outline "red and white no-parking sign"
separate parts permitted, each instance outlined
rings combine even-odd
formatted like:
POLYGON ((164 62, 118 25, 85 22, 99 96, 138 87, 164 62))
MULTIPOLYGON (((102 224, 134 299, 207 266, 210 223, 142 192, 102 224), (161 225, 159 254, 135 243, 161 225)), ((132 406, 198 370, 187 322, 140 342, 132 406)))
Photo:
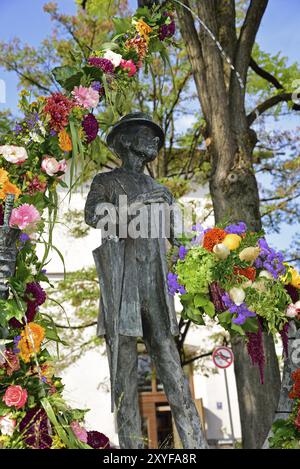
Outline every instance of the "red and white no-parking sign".
POLYGON ((221 346, 216 348, 213 352, 212 358, 215 365, 219 368, 223 369, 227 368, 232 364, 234 360, 234 356, 232 350, 229 348, 225 346, 221 346))

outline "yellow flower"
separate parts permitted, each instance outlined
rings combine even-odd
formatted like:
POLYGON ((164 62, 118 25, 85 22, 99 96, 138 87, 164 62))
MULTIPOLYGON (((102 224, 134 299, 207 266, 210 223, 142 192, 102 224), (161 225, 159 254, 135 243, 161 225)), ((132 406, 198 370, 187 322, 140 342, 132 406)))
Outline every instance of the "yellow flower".
POLYGON ((21 194, 21 191, 16 185, 12 183, 8 180, 6 180, 0 190, 0 199, 6 200, 5 199, 7 194, 13 194, 16 196, 16 200, 21 194))
POLYGON ((152 28, 145 22, 141 19, 140 19, 135 23, 135 27, 139 34, 147 39, 149 35, 152 31, 152 28))
POLYGON ((64 442, 63 442, 59 436, 55 435, 53 436, 52 437, 52 444, 51 449, 62 449, 66 447, 64 442))
POLYGON ((290 271, 292 278, 291 282, 289 283, 293 286, 298 289, 300 289, 300 274, 295 269, 291 269, 290 271))
POLYGON ((8 173, 4 168, 0 168, 0 185, 3 185, 8 179, 8 173))
POLYGON ((227 234, 222 243, 224 245, 230 250, 234 250, 238 248, 240 244, 242 239, 239 235, 235 234, 227 234))
POLYGON ((45 329, 41 326, 35 323, 31 322, 31 323, 27 324, 21 334, 21 338, 18 344, 18 348, 20 349, 20 355, 24 362, 29 362, 32 355, 39 352, 41 344, 45 336, 45 329))
POLYGON ((69 135, 65 129, 64 129, 60 131, 58 135, 59 139, 59 145, 61 149, 62 150, 67 152, 72 150, 72 143, 71 139, 69 135))

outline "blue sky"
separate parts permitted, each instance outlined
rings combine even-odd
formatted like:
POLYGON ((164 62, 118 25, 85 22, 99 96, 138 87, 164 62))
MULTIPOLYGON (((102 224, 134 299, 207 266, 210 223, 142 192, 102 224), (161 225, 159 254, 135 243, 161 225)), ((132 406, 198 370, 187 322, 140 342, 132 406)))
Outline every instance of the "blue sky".
MULTIPOLYGON (((300 10, 300 0, 269 0, 269 4, 261 25, 257 38, 261 48, 267 52, 276 53, 280 51, 289 58, 289 62, 300 62, 300 36, 299 32, 300 10)), ((23 42, 37 47, 42 39, 49 35, 53 26, 47 14, 43 12, 43 5, 47 2, 44 0, 0 0, 0 41, 8 41, 14 37, 19 37, 23 42)), ((16 113, 18 100, 17 79, 15 73, 7 73, 0 69, 0 78, 6 82, 6 104, 0 103, 0 110, 10 108, 16 113)), ((280 125, 281 129, 290 129, 300 125, 298 116, 294 114, 280 119, 280 123, 269 122, 269 127, 274 128, 280 125)), ((76 9, 73 0, 59 0, 58 2, 61 12, 69 14, 75 13, 76 9)), ((273 235, 271 240, 278 245, 283 246, 283 240, 282 235, 277 236, 273 235)), ((285 227, 285 239, 290 236, 296 229, 285 227)), ((136 0, 129 0, 130 7, 134 10, 136 6, 136 0)))

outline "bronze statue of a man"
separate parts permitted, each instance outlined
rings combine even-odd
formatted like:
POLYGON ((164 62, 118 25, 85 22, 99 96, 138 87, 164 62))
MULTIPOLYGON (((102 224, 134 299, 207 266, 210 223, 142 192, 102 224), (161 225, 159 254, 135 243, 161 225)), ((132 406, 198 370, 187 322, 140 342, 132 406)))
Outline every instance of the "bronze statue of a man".
MULTIPOLYGON (((114 222, 116 229, 116 235, 105 237, 100 247, 93 252, 99 278, 101 294, 98 335, 105 335, 111 376, 112 410, 115 403, 120 448, 144 448, 138 400, 137 349, 137 337, 142 337, 164 388, 184 448, 205 448, 206 446, 198 414, 191 396, 188 382, 184 375, 174 337, 179 333, 172 296, 168 292, 167 279, 166 240, 163 236, 153 237, 149 236, 137 237, 124 232, 117 217, 114 222)), ((107 138, 108 147, 122 160, 122 166, 109 172, 97 174, 92 183, 85 207, 85 221, 90 226, 99 227, 99 206, 109 203, 117 207, 120 196, 127 197, 129 207, 139 204, 150 211, 153 204, 166 203, 170 205, 174 202, 169 190, 144 173, 145 164, 156 158, 164 142, 164 135, 162 130, 147 114, 136 112, 123 117, 113 128, 107 138)), ((175 242, 170 234, 170 241, 175 242)))

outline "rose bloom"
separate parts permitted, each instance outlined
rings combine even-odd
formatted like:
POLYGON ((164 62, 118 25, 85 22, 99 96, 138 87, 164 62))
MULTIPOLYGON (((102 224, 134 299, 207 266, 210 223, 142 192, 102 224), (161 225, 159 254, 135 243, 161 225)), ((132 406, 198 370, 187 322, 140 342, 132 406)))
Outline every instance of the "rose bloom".
POLYGON ((106 59, 110 60, 113 63, 114 67, 118 67, 120 64, 122 59, 122 55, 120 54, 118 54, 110 50, 107 50, 103 57, 106 59))
POLYGON ((46 172, 47 175, 52 177, 56 175, 56 173, 60 172, 64 172, 66 168, 66 161, 64 160, 60 161, 62 162, 57 161, 54 157, 51 157, 46 155, 43 159, 41 166, 42 171, 46 172))
POLYGON ((16 420, 10 417, 12 416, 8 415, 5 415, 7 416, 0 417, 0 431, 2 434, 3 435, 12 436, 14 432, 14 430, 16 426, 16 420))
POLYGON ((14 406, 18 409, 23 408, 27 400, 28 395, 26 389, 24 389, 19 385, 13 385, 8 387, 3 398, 3 400, 8 407, 10 407, 14 406))
POLYGON ((6 161, 17 164, 23 163, 27 158, 28 160, 28 155, 26 150, 24 147, 20 147, 8 145, 3 145, 5 146, 0 146, 0 155, 2 155, 6 161))

